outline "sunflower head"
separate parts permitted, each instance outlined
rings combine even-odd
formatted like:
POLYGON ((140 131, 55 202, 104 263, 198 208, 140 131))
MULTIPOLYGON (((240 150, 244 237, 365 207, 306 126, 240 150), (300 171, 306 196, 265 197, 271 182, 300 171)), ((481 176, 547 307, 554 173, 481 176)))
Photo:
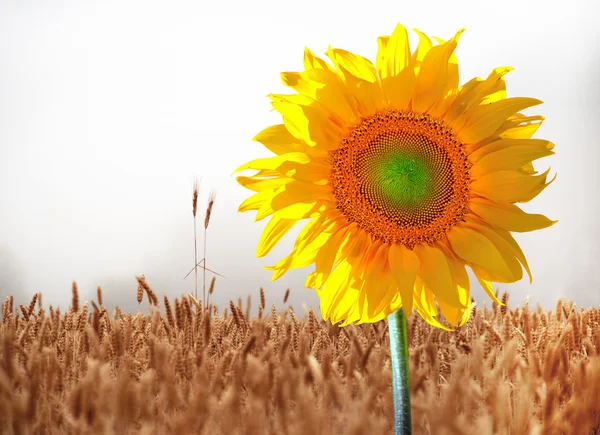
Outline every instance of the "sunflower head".
POLYGON ((304 71, 281 73, 284 84, 297 92, 287 95, 270 95, 272 105, 282 116, 284 123, 266 128, 254 138, 276 155, 242 164, 237 170, 256 169, 254 176, 237 176, 238 182, 255 193, 240 205, 239 211, 257 210, 256 220, 271 216, 258 243, 257 256, 264 256, 300 220, 307 221, 298 234, 291 253, 269 268, 276 280, 288 270, 314 264, 315 270, 307 276, 306 286, 318 292, 323 318, 344 324, 379 321, 402 306, 408 317, 413 308, 430 324, 447 329, 438 319, 439 311, 452 326, 464 325, 471 311, 470 282, 465 267, 469 267, 490 297, 500 304, 492 289, 492 282, 510 283, 522 279, 523 267, 532 278, 526 259, 511 233, 541 229, 556 223, 542 215, 526 213, 515 204, 530 201, 548 185, 548 171, 538 175, 531 162, 553 154, 551 142, 531 138, 543 120, 542 116, 527 116, 519 112, 542 101, 524 97, 506 98, 504 75, 512 69, 508 67, 495 68, 486 79, 475 78, 459 87, 457 59, 454 52, 462 30, 446 41, 417 32, 420 39, 415 50, 411 51, 406 29, 400 23, 390 36, 379 36, 376 63, 342 49, 328 49, 329 63, 305 49, 304 71))

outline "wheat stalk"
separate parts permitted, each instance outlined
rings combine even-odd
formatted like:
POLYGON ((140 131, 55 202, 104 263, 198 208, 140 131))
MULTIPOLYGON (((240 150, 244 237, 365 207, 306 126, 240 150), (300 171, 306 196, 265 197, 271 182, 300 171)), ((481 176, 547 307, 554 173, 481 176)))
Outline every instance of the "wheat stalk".
POLYGON ((194 238, 194 252, 195 264, 194 268, 195 278, 195 297, 197 300, 198 294, 198 280, 197 267, 198 263, 197 256, 197 235, 196 226, 197 204, 198 196, 199 192, 200 180, 196 177, 193 184, 192 200, 193 216, 194 238))
POLYGON ((203 257, 204 262, 203 273, 203 304, 205 307, 207 303, 206 296, 206 257, 207 235, 207 229, 209 225, 213 207, 216 196, 216 192, 213 190, 211 190, 208 200, 205 217, 204 226, 204 253, 203 257))

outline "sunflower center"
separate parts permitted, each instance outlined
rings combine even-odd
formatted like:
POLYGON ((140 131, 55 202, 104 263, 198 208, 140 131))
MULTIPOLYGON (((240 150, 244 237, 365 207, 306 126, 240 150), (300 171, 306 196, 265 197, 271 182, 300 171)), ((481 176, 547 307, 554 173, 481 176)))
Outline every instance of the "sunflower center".
POLYGON ((460 221, 468 209, 470 164, 462 145, 443 123, 428 116, 391 110, 363 120, 361 124, 352 129, 333 154, 331 182, 338 207, 350 221, 356 222, 375 238, 387 243, 401 243, 412 249, 418 243, 432 243, 444 237, 446 231, 460 221))
POLYGON ((387 200, 399 206, 404 206, 408 207, 418 205, 431 190, 431 181, 429 171, 425 163, 416 156, 401 152, 397 152, 378 159, 373 159, 372 169, 373 179, 372 181, 381 202, 387 200))

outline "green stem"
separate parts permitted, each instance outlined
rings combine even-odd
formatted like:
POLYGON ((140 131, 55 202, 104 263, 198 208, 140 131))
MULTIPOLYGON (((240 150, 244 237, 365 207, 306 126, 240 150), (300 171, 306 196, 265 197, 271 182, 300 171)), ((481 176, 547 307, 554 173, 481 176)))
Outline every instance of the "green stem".
POLYGON ((392 370, 392 389, 394 409, 394 435, 409 435, 412 433, 409 380, 409 362, 407 332, 407 324, 404 309, 401 308, 388 316, 388 329, 390 341, 391 368, 392 370))

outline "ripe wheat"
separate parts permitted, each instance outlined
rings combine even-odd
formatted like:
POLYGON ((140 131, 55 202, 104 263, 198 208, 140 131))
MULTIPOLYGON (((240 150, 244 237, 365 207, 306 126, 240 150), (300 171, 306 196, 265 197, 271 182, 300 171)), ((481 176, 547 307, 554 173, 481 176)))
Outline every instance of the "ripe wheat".
MULTIPOLYGON (((167 434, 346 434, 391 433, 393 425, 387 327, 382 323, 340 328, 321 321, 311 309, 301 318, 290 307, 279 313, 273 303, 270 315, 265 309, 265 299, 262 290, 258 317, 248 318, 250 310, 232 302, 222 316, 190 295, 170 301, 165 297, 163 310, 143 277, 137 278, 152 303, 149 314, 123 312, 117 308, 111 315, 103 306, 101 289, 89 312, 87 302, 80 306, 76 283, 69 311, 61 314, 57 308, 43 309, 40 295, 35 295, 29 305, 15 309, 11 296, 3 303, 0 330, 0 432, 10 434, 44 433, 49 434, 167 434)), ((600 412, 597 397, 600 387, 600 310, 577 310, 572 302, 561 299, 554 310, 503 307, 475 308, 469 323, 453 334, 431 327, 414 314, 409 321, 412 409, 414 434, 598 434, 600 412)))

